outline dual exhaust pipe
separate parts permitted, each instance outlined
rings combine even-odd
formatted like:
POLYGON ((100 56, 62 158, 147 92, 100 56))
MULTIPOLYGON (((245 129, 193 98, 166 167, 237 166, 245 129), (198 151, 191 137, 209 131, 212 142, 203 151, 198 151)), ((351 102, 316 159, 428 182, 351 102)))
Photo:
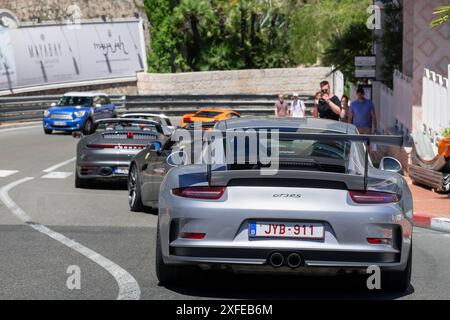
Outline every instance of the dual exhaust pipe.
POLYGON ((300 254, 296 253, 292 253, 288 254, 286 258, 284 254, 277 252, 273 252, 270 256, 268 260, 271 266, 275 268, 279 268, 285 265, 285 264, 292 269, 296 269, 300 267, 302 265, 303 261, 303 260, 300 254))

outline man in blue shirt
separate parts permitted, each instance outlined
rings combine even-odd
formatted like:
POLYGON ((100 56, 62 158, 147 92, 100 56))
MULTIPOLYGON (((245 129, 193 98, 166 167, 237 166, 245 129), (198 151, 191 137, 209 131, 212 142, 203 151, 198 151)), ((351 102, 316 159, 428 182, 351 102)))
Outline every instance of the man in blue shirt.
POLYGON ((348 122, 355 125, 357 127, 360 134, 376 134, 377 122, 374 106, 371 100, 365 99, 365 92, 363 88, 359 87, 357 91, 357 100, 352 102, 349 111, 348 122))

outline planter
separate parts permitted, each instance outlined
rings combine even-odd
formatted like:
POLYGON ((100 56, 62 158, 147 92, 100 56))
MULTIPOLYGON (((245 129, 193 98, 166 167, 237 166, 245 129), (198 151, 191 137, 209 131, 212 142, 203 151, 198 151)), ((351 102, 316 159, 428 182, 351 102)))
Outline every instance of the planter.
POLYGON ((438 145, 438 154, 441 155, 445 155, 446 158, 450 158, 450 138, 441 138, 438 145))

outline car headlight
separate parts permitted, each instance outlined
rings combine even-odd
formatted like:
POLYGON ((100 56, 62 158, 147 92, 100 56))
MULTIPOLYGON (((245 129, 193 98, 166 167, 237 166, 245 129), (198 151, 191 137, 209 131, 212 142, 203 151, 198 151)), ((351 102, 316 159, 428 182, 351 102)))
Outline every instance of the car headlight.
POLYGON ((82 117, 87 113, 84 111, 76 111, 78 112, 74 112, 74 115, 78 118, 82 117))
POLYGON ((50 114, 50 113, 47 109, 44 113, 44 117, 48 117, 50 114))

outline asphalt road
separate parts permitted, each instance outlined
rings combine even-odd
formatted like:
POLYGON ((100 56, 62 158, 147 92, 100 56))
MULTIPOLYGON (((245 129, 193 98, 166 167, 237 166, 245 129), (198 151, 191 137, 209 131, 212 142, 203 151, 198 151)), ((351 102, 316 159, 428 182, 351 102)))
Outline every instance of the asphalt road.
POLYGON ((154 212, 132 213, 128 210, 126 188, 121 184, 100 184, 90 190, 75 190, 74 185, 74 154, 77 141, 69 135, 59 134, 45 137, 40 126, 0 131, 0 299, 156 299, 309 299, 313 298, 386 299, 450 299, 450 274, 447 269, 450 264, 450 235, 423 229, 416 229, 414 235, 413 272, 412 287, 404 294, 388 294, 364 289, 364 279, 345 276, 329 277, 294 278, 283 276, 273 276, 269 277, 208 273, 194 287, 160 287, 155 276, 154 255, 157 217, 154 212), (81 290, 68 290, 67 282, 71 274, 67 273, 69 266, 77 266, 81 276, 81 290))

